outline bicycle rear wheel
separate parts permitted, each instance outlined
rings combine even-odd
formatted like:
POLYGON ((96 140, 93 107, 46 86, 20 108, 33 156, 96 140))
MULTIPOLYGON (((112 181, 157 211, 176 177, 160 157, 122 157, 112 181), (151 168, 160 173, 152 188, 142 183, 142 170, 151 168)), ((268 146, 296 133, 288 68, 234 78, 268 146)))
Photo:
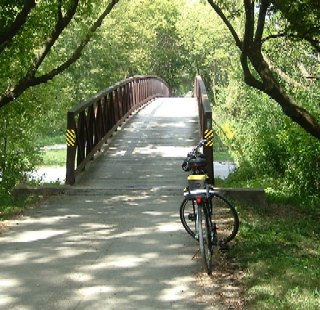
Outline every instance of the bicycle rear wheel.
POLYGON ((239 229, 239 218, 236 210, 234 206, 225 198, 218 193, 214 193, 211 197, 212 211, 212 222, 216 227, 217 236, 219 244, 225 244, 234 239, 239 229))
POLYGON ((212 272, 212 253, 211 234, 212 228, 211 230, 211 225, 210 218, 208 214, 208 212, 204 205, 200 205, 199 207, 198 205, 197 218, 198 226, 199 240, 200 254, 201 252, 203 266, 209 276, 212 272))

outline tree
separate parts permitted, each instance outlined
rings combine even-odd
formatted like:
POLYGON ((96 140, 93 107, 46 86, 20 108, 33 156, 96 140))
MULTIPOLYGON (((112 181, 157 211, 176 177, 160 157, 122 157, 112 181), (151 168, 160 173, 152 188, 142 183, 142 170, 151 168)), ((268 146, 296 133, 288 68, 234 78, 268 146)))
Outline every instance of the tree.
POLYGON ((1 82, 6 86, 0 93, 0 107, 7 105, 19 97, 29 88, 49 81, 72 65, 75 61, 79 59, 83 50, 92 37, 94 32, 99 28, 105 18, 120 0, 110 0, 107 4, 101 3, 105 6, 99 16, 94 20, 80 40, 69 54, 57 64, 48 71, 43 72, 43 67, 46 59, 50 58, 50 54, 58 43, 59 39, 68 33, 82 17, 86 17, 85 20, 90 21, 90 14, 100 10, 99 1, 89 3, 79 0, 71 0, 63 2, 62 0, 36 2, 33 0, 17 1, 13 4, 9 1, 4 0, 1 5, 3 9, 1 16, 1 23, 0 56, 7 61, 2 62, 3 67, 8 66, 11 68, 3 68, 2 72, 4 76, 0 77, 1 82), (16 65, 20 58, 22 64, 16 65))
POLYGON ((184 8, 178 21, 177 28, 179 39, 179 48, 185 61, 185 69, 186 73, 190 78, 194 79, 194 73, 200 74, 205 83, 210 96, 213 96, 213 93, 226 84, 226 68, 231 67, 230 56, 227 51, 235 52, 231 39, 227 36, 227 31, 223 25, 212 10, 208 9, 208 4, 205 2, 189 2, 184 8))
MULTIPOLYGON (((244 0, 240 11, 236 11, 234 7, 230 7, 234 1, 226 0, 208 0, 210 5, 222 20, 227 27, 232 36, 237 47, 240 51, 240 59, 245 83, 250 86, 263 92, 273 99, 280 105, 282 110, 290 119, 298 124, 306 131, 318 139, 320 139, 320 123, 319 118, 297 103, 295 99, 286 89, 285 81, 272 69, 265 56, 263 48, 265 43, 272 38, 276 38, 284 35, 279 21, 272 25, 274 14, 277 14, 277 9, 281 12, 286 12, 287 8, 293 6, 292 2, 284 1, 286 5, 278 5, 283 1, 275 1, 263 0, 259 1, 251 0, 244 0), (242 37, 240 37, 236 28, 233 24, 233 17, 243 13, 242 37), (265 33, 266 28, 277 30, 277 33, 268 35, 265 33)), ((297 32, 296 40, 300 40, 304 39, 309 42, 312 41, 305 31, 299 31, 300 27, 298 22, 292 22, 285 34, 289 35, 289 28, 297 32)), ((314 28, 313 34, 316 34, 318 30, 317 19, 313 18, 307 20, 309 27, 313 24, 314 28)), ((288 16, 294 16, 289 14, 276 15, 282 21, 288 16)), ((317 12, 314 16, 319 16, 320 6, 311 7, 317 12)), ((296 20, 301 19, 301 14, 295 15, 296 20)), ((304 0, 305 3, 313 3, 313 0, 304 0)), ((313 46, 318 42, 314 42, 313 46)))
POLYGON ((302 0, 298 1, 278 0, 272 0, 273 7, 270 8, 275 12, 279 11, 284 18, 286 19, 286 23, 284 23, 282 31, 280 35, 286 36, 293 39, 304 40, 308 42, 312 47, 315 51, 320 52, 320 23, 319 25, 320 17, 320 4, 319 0, 302 0))

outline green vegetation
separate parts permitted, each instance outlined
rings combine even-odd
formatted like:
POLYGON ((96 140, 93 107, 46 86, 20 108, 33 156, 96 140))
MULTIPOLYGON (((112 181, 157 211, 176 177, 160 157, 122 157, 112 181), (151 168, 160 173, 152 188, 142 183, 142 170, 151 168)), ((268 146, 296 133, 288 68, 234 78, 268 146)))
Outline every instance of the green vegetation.
POLYGON ((34 196, 26 197, 15 198, 11 196, 6 192, 0 190, 0 221, 8 219, 10 219, 15 216, 22 214, 23 210, 27 208, 27 207, 34 206, 37 202, 39 198, 34 196))
MULTIPOLYGON (((244 70, 243 63, 239 63, 239 55, 230 49, 228 60, 228 66, 222 66, 219 70, 220 75, 225 78, 216 86, 214 111, 216 131, 236 162, 239 170, 234 178, 235 181, 241 181, 241 186, 270 188, 270 191, 284 197, 293 196, 301 201, 318 201, 320 189, 320 142, 315 136, 308 133, 282 111, 286 109, 283 105, 282 108, 276 100, 271 99, 270 95, 242 82, 244 70)), ((318 76, 320 72, 320 64, 317 53, 309 42, 289 35, 276 35, 263 42, 263 56, 270 67, 274 72, 277 82, 292 100, 301 103, 301 107, 309 111, 319 120, 320 116, 319 103, 320 94, 319 81, 315 79, 308 79, 309 76, 318 76)), ((278 30, 272 18, 265 25, 265 37, 269 34, 276 34, 278 30)), ((229 18, 230 23, 237 24, 242 22, 239 14, 229 18)), ((279 20, 284 16, 278 10, 273 16, 274 20, 279 20)), ((290 6, 289 2, 285 1, 286 5, 290 6)), ((254 71, 258 69, 249 67, 254 71)), ((285 25, 280 25, 286 29, 285 25)))
POLYGON ((214 161, 231 162, 233 162, 233 158, 231 156, 228 152, 214 152, 214 161))
MULTIPOLYGON (((297 71, 288 69, 282 65, 288 60, 282 58, 288 56, 288 51, 295 53, 291 44, 301 48, 299 55, 302 51, 310 58, 320 51, 319 28, 318 22, 320 15, 319 5, 313 0, 303 0, 298 5, 289 1, 270 1, 266 0, 258 1, 245 1, 230 5, 230 0, 207 0, 228 29, 239 52, 241 69, 246 85, 272 98, 281 110, 291 121, 299 125, 305 131, 320 140, 320 128, 319 113, 309 106, 304 105, 304 101, 291 93, 299 84, 295 80, 297 71), (280 46, 284 43, 286 48, 278 50, 280 42, 280 46), (275 60, 273 56, 280 53, 279 57, 275 60)), ((302 57, 298 59, 297 63, 291 62, 294 56, 290 55, 290 63, 297 65, 306 80, 311 76, 317 80, 317 75, 309 74, 314 68, 307 68, 308 61, 302 57)))
POLYGON ((41 165, 42 167, 45 166, 62 167, 66 165, 66 149, 57 149, 59 150, 51 149, 47 150, 42 151, 42 161, 41 165))
POLYGON ((242 274, 241 279, 242 290, 245 301, 245 309, 318 309, 320 305, 320 286, 319 282, 320 246, 319 236, 320 232, 319 224, 320 218, 320 196, 315 193, 309 196, 301 196, 288 188, 287 184, 281 182, 276 178, 256 176, 254 169, 247 166, 243 166, 238 169, 225 180, 219 180, 218 186, 234 187, 265 188, 267 201, 266 207, 242 205, 237 206, 241 223, 240 232, 236 239, 232 248, 228 255, 232 261, 236 261, 242 274))
POLYGON ((14 201, 10 196, 5 193, 0 192, 0 220, 4 220, 13 215, 18 214, 23 210, 24 206, 25 205, 21 205, 15 202, 14 201))
POLYGON ((269 203, 265 210, 258 207, 246 207, 242 206, 239 208, 241 219, 241 230, 235 245, 229 255, 238 262, 243 273, 242 283, 246 304, 245 309, 318 309, 320 305, 320 288, 319 281, 320 273, 319 269, 320 259, 319 223, 320 213, 302 212, 296 207, 269 203))
MULTIPOLYGON (((259 84, 265 77, 261 76, 255 60, 249 51, 240 49, 242 63, 236 50, 229 50, 225 65, 221 64, 214 76, 215 93, 211 96, 215 98, 214 113, 214 122, 217 133, 239 167, 226 181, 218 180, 218 186, 234 187, 265 188, 268 201, 266 208, 238 206, 241 222, 240 233, 232 250, 228 255, 238 262, 242 272, 243 296, 247 301, 245 309, 318 309, 320 305, 319 265, 320 261, 319 221, 320 217, 320 144, 315 135, 311 135, 285 115, 278 102, 249 84, 254 80, 259 84), (241 81, 247 73, 247 85, 241 81)), ((304 34, 296 29, 301 21, 295 12, 301 4, 309 14, 302 14, 301 18, 310 17, 306 26, 310 27, 313 19, 320 11, 311 9, 311 1, 302 1, 294 5, 292 1, 271 1, 282 5, 274 8, 274 13, 266 23, 264 38, 271 37, 263 42, 263 56, 272 72, 275 80, 294 102, 311 113, 318 123, 320 112, 318 103, 320 96, 319 80, 310 77, 319 77, 320 65, 316 41, 309 42, 309 38, 300 38, 304 34), (288 16, 289 20, 283 20, 283 15, 288 16), (277 35, 279 30, 283 35, 277 35)), ((239 2, 239 7, 224 6, 228 1, 211 1, 219 4, 238 33, 249 28, 242 23, 248 16, 241 15, 243 4, 239 2)), ((253 35, 249 30, 244 36, 253 35)), ((259 45, 251 45, 252 50, 259 45)), ((260 1, 262 5, 268 2, 260 1)))
POLYGON ((40 147, 49 146, 59 144, 61 145, 66 143, 65 140, 65 130, 61 130, 58 132, 45 132, 45 134, 40 134, 36 139, 35 144, 40 147))

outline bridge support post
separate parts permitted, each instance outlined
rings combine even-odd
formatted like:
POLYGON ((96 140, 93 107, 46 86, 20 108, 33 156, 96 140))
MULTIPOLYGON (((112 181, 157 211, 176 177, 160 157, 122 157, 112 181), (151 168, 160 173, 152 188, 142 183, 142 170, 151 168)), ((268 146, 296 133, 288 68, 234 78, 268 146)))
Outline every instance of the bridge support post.
POLYGON ((208 172, 209 180, 212 185, 214 185, 214 165, 213 160, 214 162, 213 153, 213 141, 212 120, 212 112, 210 107, 210 112, 206 112, 204 117, 205 121, 205 125, 203 129, 202 130, 202 136, 208 140, 207 144, 203 147, 203 151, 208 163, 208 172))
POLYGON ((66 184, 71 185, 75 184, 75 168, 76 146, 77 141, 76 136, 76 126, 74 117, 74 113, 69 111, 67 114, 67 123, 66 140, 67 148, 66 169, 66 184))
POLYGON ((208 163, 208 174, 210 183, 214 186, 214 181, 213 144, 212 116, 212 111, 205 86, 203 81, 200 76, 197 75, 195 79, 194 90, 194 94, 196 97, 198 104, 199 117, 201 138, 206 138, 208 141, 207 145, 204 146, 203 151, 208 163))

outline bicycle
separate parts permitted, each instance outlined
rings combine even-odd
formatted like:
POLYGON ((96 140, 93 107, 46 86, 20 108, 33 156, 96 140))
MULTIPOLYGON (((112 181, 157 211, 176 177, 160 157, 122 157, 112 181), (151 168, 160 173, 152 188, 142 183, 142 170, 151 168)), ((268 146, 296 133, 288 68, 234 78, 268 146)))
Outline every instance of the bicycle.
POLYGON ((216 191, 207 181, 208 177, 206 168, 207 164, 206 157, 198 150, 208 142, 203 138, 193 150, 187 154, 187 158, 183 161, 182 168, 185 171, 192 171, 188 178, 188 185, 184 191, 184 199, 180 207, 180 217, 182 224, 189 235, 199 242, 200 251, 203 265, 209 276, 212 272, 212 259, 214 247, 219 246, 222 251, 228 249, 228 243, 234 239, 239 229, 239 218, 235 207, 224 197, 216 191))

